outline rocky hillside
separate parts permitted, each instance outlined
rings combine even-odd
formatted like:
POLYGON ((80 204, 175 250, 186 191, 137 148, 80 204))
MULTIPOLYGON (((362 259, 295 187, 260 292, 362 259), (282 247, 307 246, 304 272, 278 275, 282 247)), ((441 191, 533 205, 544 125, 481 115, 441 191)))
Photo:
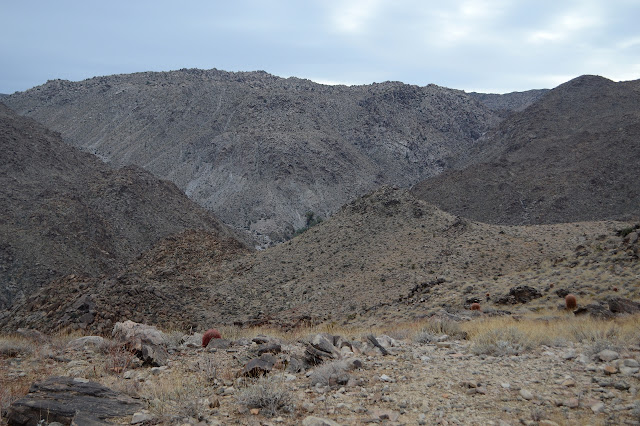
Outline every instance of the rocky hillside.
POLYGON ((58 134, 50 131, 31 119, 21 117, 0 103, 0 149, 2 153, 0 168, 0 278, 0 309, 9 306, 15 297, 31 293, 50 280, 72 273, 94 275, 115 272, 124 266, 126 262, 162 238, 174 233, 193 228, 202 229, 223 236, 232 236, 231 232, 208 212, 191 201, 171 182, 159 180, 136 165, 114 170, 94 156, 80 151, 64 143, 58 134))
MULTIPOLYGON (((126 319, 178 329, 203 329, 212 324, 253 324, 272 323, 290 327, 306 323, 354 321, 364 323, 415 318, 443 308, 455 313, 468 307, 473 298, 481 298, 484 303, 486 293, 497 296, 506 295, 511 287, 526 283, 546 293, 539 306, 554 307, 562 300, 554 293, 547 293, 550 280, 585 296, 610 294, 609 282, 620 287, 619 297, 638 298, 638 287, 632 284, 639 272, 637 232, 629 232, 636 240, 625 242, 617 231, 629 225, 608 222, 520 227, 487 225, 455 217, 411 196, 407 191, 383 188, 345 206, 330 219, 288 242, 260 252, 250 252, 233 241, 225 241, 206 233, 187 232, 164 240, 114 276, 99 279, 77 276, 63 278, 16 305, 0 324, 0 328, 6 332, 27 326, 45 330, 75 327, 107 333, 115 321, 126 319)), ((497 310, 514 309, 489 302, 497 310)))
POLYGON ((307 211, 324 218, 346 202, 383 184, 407 186, 441 172, 482 134, 498 121, 497 114, 462 92, 432 85, 420 87, 393 82, 363 86, 326 86, 295 78, 282 79, 263 72, 232 73, 215 70, 186 70, 99 77, 79 82, 57 80, 7 97, 4 102, 19 113, 32 117, 59 132, 70 144, 97 155, 117 166, 136 164, 164 179, 171 180, 192 199, 211 210, 226 223, 280 240, 287 238, 304 225, 307 211))
POLYGON ((550 91, 527 109, 513 114, 474 146, 470 153, 460 165, 461 170, 450 171, 417 184, 414 189, 414 194, 452 213, 480 221, 499 224, 536 224, 611 219, 631 219, 640 216, 640 127, 640 80, 616 83, 601 77, 583 76, 570 81, 550 91))

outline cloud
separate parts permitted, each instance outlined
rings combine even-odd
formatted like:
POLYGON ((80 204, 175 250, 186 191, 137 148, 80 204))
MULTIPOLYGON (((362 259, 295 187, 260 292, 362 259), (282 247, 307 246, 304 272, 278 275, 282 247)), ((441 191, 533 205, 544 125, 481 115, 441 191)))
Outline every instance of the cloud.
POLYGON ((381 0, 351 0, 349 1, 336 1, 330 2, 330 19, 332 27, 335 31, 349 35, 364 35, 370 31, 370 25, 379 12, 382 3, 381 0))

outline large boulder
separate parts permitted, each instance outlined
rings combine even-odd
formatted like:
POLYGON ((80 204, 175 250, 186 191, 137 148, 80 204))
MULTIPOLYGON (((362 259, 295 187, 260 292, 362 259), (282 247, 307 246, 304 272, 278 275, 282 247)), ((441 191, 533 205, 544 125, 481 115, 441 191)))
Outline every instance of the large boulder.
POLYGON ((8 426, 35 426, 41 424, 42 419, 48 423, 57 422, 67 425, 74 423, 86 425, 91 424, 107 424, 106 419, 128 416, 143 408, 143 404, 139 401, 124 394, 117 392, 98 383, 69 377, 52 377, 32 384, 27 395, 10 405, 7 415, 8 426))
POLYGON ((112 337, 118 339, 127 341, 134 340, 139 340, 143 342, 155 345, 166 345, 168 341, 166 335, 155 327, 127 320, 123 322, 118 322, 113 326, 112 337))
POLYGON ((640 312, 640 303, 635 302, 631 300, 619 297, 612 297, 607 300, 609 309, 612 313, 617 314, 634 314, 640 312))
POLYGON ((152 326, 137 323, 128 320, 124 322, 119 322, 115 324, 111 335, 116 339, 123 341, 131 351, 135 352, 138 357, 143 361, 144 365, 159 367, 167 364, 168 354, 166 347, 168 340, 166 336, 163 332, 152 326))

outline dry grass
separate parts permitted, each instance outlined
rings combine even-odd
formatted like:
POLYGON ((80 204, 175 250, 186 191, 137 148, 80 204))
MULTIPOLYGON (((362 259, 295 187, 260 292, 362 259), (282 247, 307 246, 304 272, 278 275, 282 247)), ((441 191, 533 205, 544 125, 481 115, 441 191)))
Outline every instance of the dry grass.
POLYGON ((211 390, 200 376, 196 374, 186 374, 182 371, 174 370, 154 378, 151 387, 148 382, 145 387, 140 389, 139 396, 149 400, 151 412, 160 419, 167 420, 174 418, 192 417, 196 419, 202 417, 207 407, 205 406, 204 399, 211 394, 211 390))

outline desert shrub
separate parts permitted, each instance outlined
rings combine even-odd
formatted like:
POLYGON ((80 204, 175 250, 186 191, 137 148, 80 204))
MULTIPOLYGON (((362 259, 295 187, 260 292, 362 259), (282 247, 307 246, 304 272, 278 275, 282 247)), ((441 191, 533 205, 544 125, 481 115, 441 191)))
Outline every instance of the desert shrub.
POLYGON ((18 339, 0 339, 0 357, 15 357, 21 355, 28 355, 33 353, 33 343, 18 339))
POLYGON ((432 343, 436 341, 437 341, 437 336, 432 333, 424 329, 415 334, 413 338, 414 342, 422 344, 432 343))
POLYGON ((293 237, 295 237, 305 232, 312 227, 318 224, 322 223, 323 219, 320 217, 315 215, 315 213, 311 211, 307 211, 305 215, 306 219, 306 223, 304 227, 298 229, 294 231, 293 237))
POLYGON ((320 365, 311 373, 310 377, 312 386, 319 384, 322 386, 332 386, 341 384, 345 384, 348 380, 347 365, 344 361, 334 361, 326 363, 320 365))
POLYGON ((201 373, 205 379, 209 382, 214 382, 217 378, 218 374, 217 373, 217 366, 218 364, 213 356, 204 356, 198 363, 201 373))
POLYGON ((293 411, 294 407, 293 397, 281 379, 263 376, 255 380, 237 394, 237 403, 250 409, 255 408, 260 409, 262 414, 273 416, 279 413, 289 413, 293 411))
POLYGON ((474 354, 481 355, 504 356, 520 354, 532 348, 533 344, 530 338, 516 327, 501 328, 491 329, 474 337, 471 349, 474 354))
POLYGON ((640 228, 640 225, 637 224, 637 225, 626 227, 617 231, 617 233, 619 236, 624 238, 625 237, 635 230, 640 228))

